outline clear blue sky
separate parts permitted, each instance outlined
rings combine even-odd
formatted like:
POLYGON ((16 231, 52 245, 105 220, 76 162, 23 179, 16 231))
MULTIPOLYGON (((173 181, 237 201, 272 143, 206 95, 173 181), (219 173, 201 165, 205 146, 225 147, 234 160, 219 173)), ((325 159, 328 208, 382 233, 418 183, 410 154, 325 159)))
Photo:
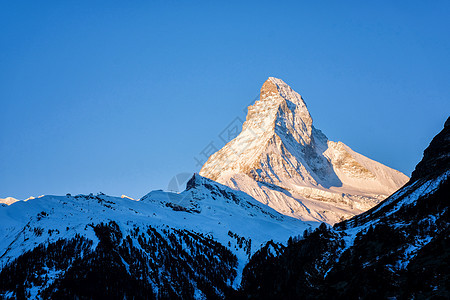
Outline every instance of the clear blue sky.
POLYGON ((304 97, 317 127, 332 140, 340 140, 359 152, 409 175, 433 136, 441 129, 450 109, 450 1, 359 1, 306 1, 280 2, 204 1, 182 2, 172 1, 2 1, 0 5, 0 92, 1 114, 0 141, 0 197, 10 196, 22 199, 43 194, 53 194, 102 192, 113 195, 141 196, 153 189, 166 189, 171 178, 178 173, 199 171, 194 159, 212 141, 218 141, 218 135, 257 95, 262 84, 270 75, 283 79, 304 97))

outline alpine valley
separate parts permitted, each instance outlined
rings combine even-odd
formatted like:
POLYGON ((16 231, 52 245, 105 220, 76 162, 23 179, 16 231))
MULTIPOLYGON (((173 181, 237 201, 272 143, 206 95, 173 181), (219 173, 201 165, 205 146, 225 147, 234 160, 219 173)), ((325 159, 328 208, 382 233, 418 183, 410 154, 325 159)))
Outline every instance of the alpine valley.
POLYGON ((449 190, 450 160, 450 118, 444 128, 432 141, 410 179, 403 174, 357 153, 341 142, 333 142, 312 125, 312 119, 302 98, 280 79, 271 77, 262 85, 260 97, 248 110, 247 118, 239 135, 210 157, 199 173, 192 176, 181 193, 153 191, 138 200, 101 194, 30 197, 26 202, 7 197, 0 202, 0 299, 214 299, 218 298, 317 299, 339 299, 378 298, 407 299, 450 298, 449 190))

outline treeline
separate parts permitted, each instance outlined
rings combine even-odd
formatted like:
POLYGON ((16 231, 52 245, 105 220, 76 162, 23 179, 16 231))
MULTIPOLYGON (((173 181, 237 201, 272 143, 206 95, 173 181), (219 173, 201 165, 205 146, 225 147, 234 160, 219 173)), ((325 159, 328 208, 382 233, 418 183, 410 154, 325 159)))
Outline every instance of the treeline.
POLYGON ((208 298, 220 298, 233 296, 235 292, 230 286, 236 276, 237 258, 225 247, 206 236, 185 230, 167 229, 159 231, 150 226, 143 228, 135 227, 125 235, 117 223, 113 221, 92 226, 99 241, 94 250, 90 240, 78 235, 69 240, 61 240, 45 245, 41 245, 22 255, 2 269, 0 273, 0 297, 8 294, 14 299, 24 299, 30 297, 32 288, 38 286, 40 298, 48 299, 129 299, 192 299, 196 295, 202 295, 208 298))

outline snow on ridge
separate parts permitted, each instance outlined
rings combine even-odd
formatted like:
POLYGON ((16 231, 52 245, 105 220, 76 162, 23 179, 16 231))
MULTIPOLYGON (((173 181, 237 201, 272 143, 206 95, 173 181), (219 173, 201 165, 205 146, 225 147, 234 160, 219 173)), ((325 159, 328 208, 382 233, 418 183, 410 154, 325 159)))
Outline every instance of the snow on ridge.
POLYGON ((159 230, 170 228, 192 231, 210 236, 237 255, 240 273, 248 259, 248 253, 237 246, 236 236, 252 240, 251 254, 269 240, 285 243, 290 236, 298 235, 307 228, 316 227, 318 223, 308 223, 282 215, 258 202, 249 196, 213 182, 198 175, 197 186, 176 195, 184 198, 184 206, 178 202, 179 198, 175 198, 167 192, 152 192, 138 201, 125 198, 100 195, 54 196, 50 195, 9 206, 0 210, 0 265, 3 265, 39 244, 53 242, 61 238, 70 239, 79 234, 93 241, 96 248, 98 240, 91 225, 112 221, 116 222, 125 234, 136 226, 143 227, 149 225, 159 230))
POLYGON ((401 199, 386 215, 391 215, 397 211, 403 206, 412 204, 421 196, 434 193, 438 189, 440 184, 444 181, 447 180, 450 175, 450 170, 435 178, 424 181, 417 181, 408 186, 406 186, 398 191, 392 195, 385 201, 377 207, 378 208, 370 213, 373 214, 379 211, 385 207, 395 202, 399 199, 401 199))
POLYGON ((0 204, 9 205, 10 205, 16 202, 21 201, 12 197, 7 197, 5 198, 0 198, 0 204))
MULTIPOLYGON (((383 215, 383 219, 388 218, 393 215, 403 207, 412 205, 420 198, 424 196, 433 194, 439 187, 442 182, 448 179, 450 175, 450 170, 436 178, 423 181, 418 181, 399 190, 382 203, 365 218, 370 221, 363 222, 356 226, 351 226, 350 228, 339 230, 344 233, 345 249, 347 249, 352 246, 358 233, 367 231, 369 227, 377 225, 381 219, 372 217, 386 207, 394 203, 396 204, 383 215)), ((398 268, 405 268, 410 260, 417 254, 420 249, 430 242, 432 238, 426 236, 424 237, 416 238, 413 242, 408 244, 409 245, 405 251, 404 257, 393 267, 398 268)), ((394 226, 399 230, 410 225, 409 223, 402 223, 400 220, 393 223, 389 223, 390 226, 394 226)), ((423 222, 428 220, 431 223, 435 223, 436 219, 439 215, 430 215, 425 218, 417 221, 423 222)))

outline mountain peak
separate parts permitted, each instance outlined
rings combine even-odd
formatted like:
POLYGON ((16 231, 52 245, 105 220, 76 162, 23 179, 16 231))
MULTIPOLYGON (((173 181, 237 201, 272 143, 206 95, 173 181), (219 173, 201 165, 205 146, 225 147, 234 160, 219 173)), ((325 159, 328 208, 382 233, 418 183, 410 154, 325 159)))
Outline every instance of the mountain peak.
POLYGON ((276 82, 277 81, 282 81, 279 79, 277 79, 273 77, 269 77, 262 85, 260 95, 267 95, 278 94, 278 88, 276 82))
POLYGON ((297 142, 305 143, 309 144, 312 131, 312 119, 304 101, 301 96, 282 80, 274 77, 269 77, 264 83, 261 88, 259 100, 249 107, 247 117, 243 127, 243 131, 250 129, 256 134, 267 133, 266 138, 270 135, 276 134, 278 135, 291 134, 297 142))
POLYGON ((399 172, 367 158, 355 152, 343 143, 332 142, 319 130, 314 127, 312 118, 301 96, 282 80, 270 76, 262 86, 259 100, 249 107, 246 120, 239 135, 210 157, 200 171, 200 175, 245 192, 282 213, 307 220, 318 220, 333 223, 344 217, 348 217, 361 212, 375 205, 406 182, 408 177, 399 172), (331 202, 340 209, 335 210, 322 202, 331 202))
POLYGON ((2 204, 6 205, 10 205, 14 203, 20 201, 12 197, 7 197, 5 198, 0 198, 0 205, 2 204))
POLYGON ((213 180, 218 180, 221 175, 231 172, 246 172, 252 169, 255 162, 271 141, 280 140, 280 136, 290 135, 298 142, 302 144, 308 144, 311 142, 312 124, 312 119, 301 96, 282 80, 270 76, 262 85, 259 99, 252 105, 248 107, 248 113, 241 132, 238 137, 231 141, 220 151, 212 155, 201 169, 200 174, 213 180))
POLYGON ((302 107, 303 109, 307 111, 306 105, 304 101, 300 95, 296 92, 286 83, 282 80, 274 77, 269 77, 263 84, 261 88, 260 95, 260 101, 269 100, 274 100, 279 103, 282 103, 288 101, 295 105, 302 107))
POLYGON ((261 91, 262 93, 263 89, 271 88, 274 93, 286 93, 286 91, 294 92, 290 86, 285 82, 281 79, 273 77, 269 77, 263 84, 262 89, 261 87, 261 91))

